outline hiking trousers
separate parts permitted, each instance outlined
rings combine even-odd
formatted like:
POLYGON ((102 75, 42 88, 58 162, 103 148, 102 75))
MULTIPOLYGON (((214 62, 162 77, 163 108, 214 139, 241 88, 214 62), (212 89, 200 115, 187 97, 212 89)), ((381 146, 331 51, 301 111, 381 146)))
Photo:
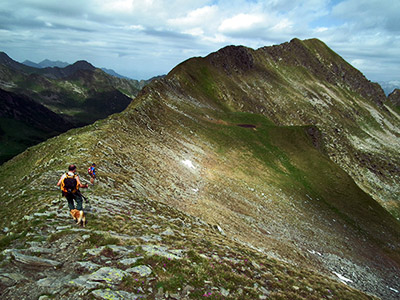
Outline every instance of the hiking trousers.
POLYGON ((75 209, 75 205, 74 200, 76 201, 76 209, 81 211, 82 209, 83 211, 82 202, 83 202, 82 197, 80 194, 76 193, 72 194, 66 194, 65 196, 68 202, 68 206, 70 210, 71 210, 75 209))

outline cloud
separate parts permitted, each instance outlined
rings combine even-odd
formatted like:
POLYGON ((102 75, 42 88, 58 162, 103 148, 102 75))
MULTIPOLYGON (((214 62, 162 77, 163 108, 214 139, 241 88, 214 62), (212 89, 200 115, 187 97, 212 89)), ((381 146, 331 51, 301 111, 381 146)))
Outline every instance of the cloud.
POLYGON ((218 10, 217 6, 213 5, 214 6, 206 6, 195 9, 188 12, 182 17, 172 18, 167 20, 167 24, 173 27, 179 28, 186 27, 197 27, 204 26, 204 24, 214 20, 214 18, 217 17, 218 10))
POLYGON ((62 2, 43 0, 0 1, 0 40, 2 47, 10 56, 21 61, 27 59, 34 61, 40 61, 46 58, 73 62, 79 59, 85 59, 98 66, 116 69, 120 73, 140 79, 166 73, 182 61, 193 56, 204 56, 229 44, 239 44, 254 48, 285 42, 297 37, 302 39, 315 37, 319 38, 348 61, 352 62, 372 80, 379 80, 385 72, 381 70, 392 70, 383 76, 399 81, 398 72, 393 71, 393 64, 398 68, 398 57, 400 57, 399 21, 400 1, 384 0, 345 0, 341 1, 323 0, 175 0, 168 1, 158 0, 71 0, 62 2))
POLYGON ((354 25, 355 29, 359 29, 363 31, 373 29, 385 30, 385 31, 398 33, 400 30, 400 21, 399 17, 400 5, 400 1, 394 1, 366 0, 362 1, 352 0, 345 0, 334 7, 332 12, 334 16, 354 25))
POLYGON ((263 27, 266 21, 262 15, 256 15, 240 13, 240 14, 234 16, 228 19, 224 20, 218 29, 219 32, 224 33, 241 32, 251 30, 251 29, 263 27))

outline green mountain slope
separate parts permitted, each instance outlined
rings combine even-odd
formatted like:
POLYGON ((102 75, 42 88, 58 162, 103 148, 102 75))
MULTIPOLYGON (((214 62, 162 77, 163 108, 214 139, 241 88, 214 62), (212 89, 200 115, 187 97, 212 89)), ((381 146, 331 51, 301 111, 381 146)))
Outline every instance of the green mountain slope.
POLYGON ((352 67, 320 41, 316 40, 299 41, 295 39, 289 43, 260 49, 256 51, 242 47, 228 47, 201 60, 191 60, 172 71, 170 75, 178 78, 185 88, 193 89, 204 95, 202 101, 219 109, 237 110, 263 114, 278 125, 289 126, 316 125, 321 131, 328 155, 351 176, 362 189, 371 195, 395 216, 400 217, 399 201, 400 197, 399 182, 400 169, 397 167, 400 161, 399 116, 378 85, 370 82, 357 70, 352 67), (176 73, 184 73, 184 78, 176 73))
POLYGON ((372 152, 363 170, 354 158, 363 150, 349 140, 358 135, 358 144, 367 143, 366 132, 377 131, 375 147, 387 157, 386 163, 396 161, 398 153, 390 145, 383 147, 385 137, 390 134, 396 139, 396 116, 379 97, 380 92, 374 84, 354 80, 358 73, 320 42, 296 40, 277 48, 254 50, 242 47, 227 47, 204 58, 194 58, 179 65, 163 79, 154 81, 143 89, 125 111, 80 129, 74 129, 31 148, 0 167, 0 195, 4 209, 0 213, 3 254, 1 269, 7 276, 1 277, 2 294, 13 299, 35 292, 35 298, 45 294, 58 298, 73 299, 79 296, 100 299, 116 298, 175 299, 343 299, 396 299, 399 290, 400 258, 400 223, 374 199, 385 192, 368 193, 369 181, 361 181, 371 163, 381 166, 372 152), (85 230, 70 225, 65 201, 53 186, 70 163, 76 163, 82 172, 93 160, 98 166, 98 182, 84 194, 91 200, 86 205, 88 224, 85 230), (319 53, 321 66, 334 66, 332 72, 304 65, 319 53), (300 45, 310 59, 290 61, 290 50, 297 58, 300 45), (370 115, 376 112, 382 115, 383 130, 370 115), (34 267, 43 271, 29 279, 28 269, 34 267), (18 275, 23 284, 15 284, 18 275))

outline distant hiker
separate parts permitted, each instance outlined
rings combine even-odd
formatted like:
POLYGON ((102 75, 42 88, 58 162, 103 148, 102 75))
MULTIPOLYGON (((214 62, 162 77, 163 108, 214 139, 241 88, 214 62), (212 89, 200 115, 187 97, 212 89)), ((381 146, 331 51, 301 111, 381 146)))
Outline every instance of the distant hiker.
POLYGON ((66 197, 71 214, 74 218, 74 216, 72 212, 75 208, 74 199, 76 202, 76 209, 83 212, 82 203, 82 196, 78 188, 87 188, 89 184, 81 184, 79 177, 76 173, 76 165, 70 165, 67 173, 63 174, 57 184, 57 186, 60 186, 62 191, 63 196, 66 197))
POLYGON ((90 182, 93 186, 94 182, 94 181, 96 177, 95 170, 96 165, 94 162, 88 169, 88 173, 91 177, 90 182))

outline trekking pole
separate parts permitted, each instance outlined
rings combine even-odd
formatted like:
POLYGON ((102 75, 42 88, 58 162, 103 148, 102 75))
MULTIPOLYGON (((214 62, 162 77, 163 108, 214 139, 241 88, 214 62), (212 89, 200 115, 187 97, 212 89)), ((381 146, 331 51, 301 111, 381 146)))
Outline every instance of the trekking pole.
POLYGON ((88 205, 89 210, 91 210, 91 205, 89 201, 89 199, 87 199, 79 190, 79 195, 83 198, 88 205))
POLYGON ((80 192, 80 195, 85 201, 86 202, 89 204, 89 200, 80 192))

